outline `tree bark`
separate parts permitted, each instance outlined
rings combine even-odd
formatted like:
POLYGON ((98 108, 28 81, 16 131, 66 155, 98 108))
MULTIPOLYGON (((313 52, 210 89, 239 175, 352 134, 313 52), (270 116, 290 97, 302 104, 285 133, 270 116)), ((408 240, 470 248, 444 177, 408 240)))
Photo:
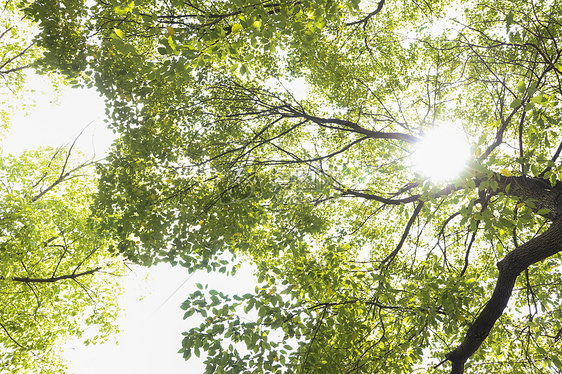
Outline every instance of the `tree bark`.
POLYGON ((550 181, 538 178, 532 178, 525 176, 516 176, 506 177, 499 174, 497 174, 493 177, 496 178, 499 186, 498 192, 503 192, 507 195, 520 197, 522 201, 530 199, 534 200, 536 207, 532 210, 536 212, 542 209, 550 209, 549 213, 541 214, 545 217, 554 221, 562 216, 562 183, 559 183, 552 187, 550 181))

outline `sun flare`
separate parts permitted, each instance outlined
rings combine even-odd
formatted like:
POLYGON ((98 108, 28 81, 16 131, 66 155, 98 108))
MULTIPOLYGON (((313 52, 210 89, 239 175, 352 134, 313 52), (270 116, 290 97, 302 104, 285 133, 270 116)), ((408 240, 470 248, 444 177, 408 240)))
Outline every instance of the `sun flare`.
POLYGON ((449 180, 455 178, 465 167, 470 154, 470 147, 465 135, 456 125, 448 125, 439 127, 425 134, 416 147, 413 157, 414 159, 414 165, 417 171, 436 182, 449 180))

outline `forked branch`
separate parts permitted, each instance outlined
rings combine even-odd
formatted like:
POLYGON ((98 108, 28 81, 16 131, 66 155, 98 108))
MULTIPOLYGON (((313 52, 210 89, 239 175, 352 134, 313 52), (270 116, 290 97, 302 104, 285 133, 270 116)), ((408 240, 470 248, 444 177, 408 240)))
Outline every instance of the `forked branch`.
POLYGON ((65 275, 53 277, 45 278, 20 277, 14 277, 10 279, 15 282, 32 283, 52 283, 63 280, 68 279, 75 280, 80 277, 93 274, 101 270, 101 266, 93 269, 78 273, 73 273, 65 275))

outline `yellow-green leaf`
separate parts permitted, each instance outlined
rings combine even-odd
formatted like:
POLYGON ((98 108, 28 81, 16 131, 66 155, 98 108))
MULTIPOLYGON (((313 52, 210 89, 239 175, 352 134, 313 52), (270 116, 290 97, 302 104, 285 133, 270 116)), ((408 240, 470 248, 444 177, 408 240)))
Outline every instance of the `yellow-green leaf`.
POLYGON ((115 34, 119 39, 123 39, 124 38, 124 34, 122 30, 116 28, 113 30, 115 34))

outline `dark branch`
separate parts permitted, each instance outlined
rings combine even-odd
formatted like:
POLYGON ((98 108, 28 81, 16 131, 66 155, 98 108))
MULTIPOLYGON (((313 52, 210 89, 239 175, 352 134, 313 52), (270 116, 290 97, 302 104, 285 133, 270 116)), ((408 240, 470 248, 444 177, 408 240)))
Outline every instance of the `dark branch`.
POLYGON ((497 282, 493 293, 487 304, 469 328, 463 341, 456 349, 444 355, 452 364, 451 374, 462 374, 464 370, 464 364, 476 351, 484 341, 490 332, 498 318, 502 315, 512 293, 517 277, 531 265, 562 251, 562 221, 558 220, 551 225, 547 231, 513 250, 502 260, 497 265, 499 272, 497 282))
POLYGON ((409 220, 404 231, 400 241, 392 253, 391 253, 381 262, 381 266, 386 264, 387 268, 396 256, 399 252, 408 236, 412 226, 422 209, 424 205, 424 203, 422 200, 416 207, 409 220))
POLYGON ((28 350, 28 348, 22 345, 14 339, 7 329, 4 325, 0 323, 0 327, 4 330, 10 340, 19 347, 25 350, 28 350))
MULTIPOLYGON (((560 155, 562 151, 562 142, 561 142, 558 147, 551 159, 552 162, 555 162, 558 158, 560 155)), ((540 173, 538 177, 540 178, 544 177, 545 174, 552 169, 550 166, 548 167, 540 173)))
POLYGON ((386 133, 388 132, 375 131, 367 129, 361 126, 356 123, 350 121, 338 119, 327 119, 313 116, 302 113, 298 113, 298 115, 308 119, 320 125, 332 124, 336 124, 344 127, 353 131, 354 132, 362 134, 370 138, 379 139, 400 140, 411 144, 415 144, 419 139, 409 134, 393 132, 386 133))
POLYGON ((63 280, 67 279, 76 280, 77 278, 92 274, 101 270, 101 266, 93 269, 79 273, 74 273, 66 275, 54 277, 46 278, 42 278, 20 277, 14 277, 10 279, 15 282, 32 283, 52 283, 63 280))
POLYGON ((385 3, 385 0, 380 0, 376 9, 365 17, 363 19, 352 22, 347 23, 346 26, 351 26, 363 23, 365 28, 370 19, 381 11, 385 3))
POLYGON ((358 197, 370 200, 374 200, 388 205, 397 205, 415 202, 422 196, 420 195, 413 195, 406 198, 398 199, 393 199, 385 198, 381 196, 354 190, 352 190, 345 188, 338 187, 334 187, 336 190, 341 192, 343 196, 349 196, 358 197))

